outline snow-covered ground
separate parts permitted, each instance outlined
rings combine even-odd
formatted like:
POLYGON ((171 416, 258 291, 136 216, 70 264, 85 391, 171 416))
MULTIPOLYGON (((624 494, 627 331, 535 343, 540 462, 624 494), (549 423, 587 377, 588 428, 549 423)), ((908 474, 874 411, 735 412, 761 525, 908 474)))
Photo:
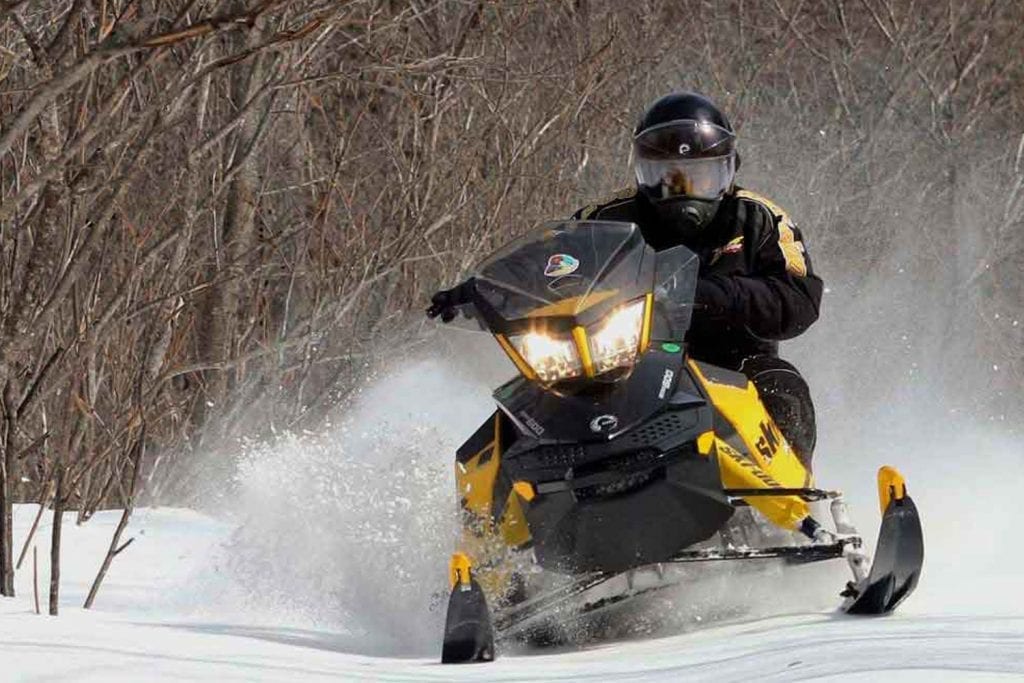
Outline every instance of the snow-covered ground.
MULTIPOLYGON (((0 681, 318 680, 445 681, 752 680, 879 680, 885 675, 932 681, 1024 679, 1024 583, 1016 505, 1022 482, 1020 446, 1014 439, 981 429, 920 429, 914 446, 899 440, 916 427, 900 415, 876 415, 874 436, 823 415, 819 480, 849 489, 855 517, 869 536, 878 519, 872 491, 874 466, 887 459, 904 470, 925 522, 926 564, 920 587, 895 616, 865 620, 838 615, 831 609, 845 577, 843 567, 809 569, 782 577, 769 566, 763 572, 732 574, 723 569, 702 569, 693 584, 655 600, 651 612, 659 618, 652 636, 589 641, 559 651, 508 651, 493 664, 442 668, 437 662, 443 609, 432 608, 431 594, 444 588, 444 568, 451 541, 449 452, 490 408, 479 381, 452 380, 445 368, 427 363, 373 385, 337 425, 318 435, 282 436, 277 444, 252 448, 229 494, 218 501, 218 519, 183 509, 139 509, 126 533, 134 543, 115 560, 93 611, 79 610, 118 519, 118 513, 101 513, 79 528, 70 514, 65 524, 61 617, 36 616, 32 604, 31 552, 17 578, 18 598, 0 600, 0 681)), ((38 533, 40 598, 47 609, 49 512, 38 533)), ((35 513, 34 505, 16 509, 15 538, 19 548, 35 513)))

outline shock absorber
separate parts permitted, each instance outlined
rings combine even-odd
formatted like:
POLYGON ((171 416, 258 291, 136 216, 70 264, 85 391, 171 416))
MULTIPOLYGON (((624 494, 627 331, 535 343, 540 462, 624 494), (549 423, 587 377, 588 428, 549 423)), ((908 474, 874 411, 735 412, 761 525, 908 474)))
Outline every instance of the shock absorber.
POLYGON ((853 575, 855 583, 859 583, 867 578, 871 564, 870 559, 864 550, 862 541, 857 530, 853 525, 850 519, 848 508, 841 494, 831 500, 830 509, 838 536, 853 537, 853 542, 846 546, 844 552, 853 575))

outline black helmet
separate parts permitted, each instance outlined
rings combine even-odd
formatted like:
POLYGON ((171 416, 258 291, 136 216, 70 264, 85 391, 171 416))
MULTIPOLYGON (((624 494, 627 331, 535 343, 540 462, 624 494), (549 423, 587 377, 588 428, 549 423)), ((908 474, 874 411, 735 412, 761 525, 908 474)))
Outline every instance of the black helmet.
POLYGON ((709 223, 713 219, 722 198, 733 186, 737 164, 734 130, 728 120, 710 100, 696 93, 684 92, 662 97, 649 107, 634 130, 633 150, 635 171, 639 189, 646 195, 661 216, 682 232, 692 234, 709 223))

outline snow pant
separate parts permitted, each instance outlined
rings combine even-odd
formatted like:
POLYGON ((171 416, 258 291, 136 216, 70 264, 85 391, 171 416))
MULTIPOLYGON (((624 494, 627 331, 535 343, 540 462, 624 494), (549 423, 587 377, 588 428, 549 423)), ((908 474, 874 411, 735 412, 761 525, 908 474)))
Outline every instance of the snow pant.
POLYGON ((807 383, 793 365, 779 358, 765 355, 746 357, 739 370, 747 376, 757 389, 764 405, 781 432, 806 468, 810 471, 816 439, 816 425, 814 408, 807 383))

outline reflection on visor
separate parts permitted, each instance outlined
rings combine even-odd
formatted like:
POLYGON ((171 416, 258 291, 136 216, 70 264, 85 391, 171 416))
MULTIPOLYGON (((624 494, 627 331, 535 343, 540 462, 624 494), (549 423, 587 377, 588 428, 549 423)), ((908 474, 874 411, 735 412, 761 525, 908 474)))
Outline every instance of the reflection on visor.
POLYGON ((679 159, 657 160, 636 158, 635 168, 638 184, 647 188, 651 195, 662 198, 679 197, 686 197, 711 200, 720 198, 731 186, 734 174, 734 156, 704 159, 679 159))

